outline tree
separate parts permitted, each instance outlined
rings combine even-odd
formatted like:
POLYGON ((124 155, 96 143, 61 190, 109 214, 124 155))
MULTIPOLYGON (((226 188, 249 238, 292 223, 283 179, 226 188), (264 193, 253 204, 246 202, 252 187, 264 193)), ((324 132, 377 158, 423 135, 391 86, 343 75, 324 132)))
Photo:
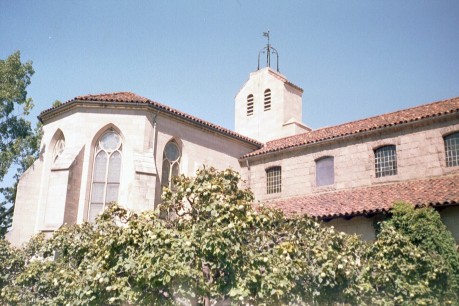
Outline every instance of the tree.
POLYGON ((239 174, 231 170, 218 171, 212 168, 199 170, 193 179, 182 176, 175 181, 174 192, 166 189, 163 194, 163 203, 160 210, 135 213, 115 205, 106 210, 95 222, 63 227, 54 234, 53 238, 42 242, 40 247, 27 248, 35 250, 22 258, 29 258, 28 264, 19 265, 20 269, 11 275, 1 292, 3 303, 44 305, 63 304, 70 300, 75 304, 120 304, 124 302, 142 305, 193 303, 204 305, 225 301, 240 303, 275 305, 294 302, 300 303, 330 301, 348 302, 349 298, 339 293, 352 283, 360 268, 359 257, 363 243, 356 236, 349 236, 321 226, 313 220, 303 217, 286 218, 281 212, 260 207, 254 210, 253 197, 250 191, 239 188, 240 180, 239 174), (53 260, 29 260, 33 257, 53 260))
POLYGON ((0 245, 0 304, 62 305, 71 301, 75 305, 118 305, 122 304, 147 305, 209 305, 229 303, 239 305, 332 305, 336 304, 389 305, 441 304, 453 301, 449 293, 451 273, 438 254, 433 254, 413 244, 408 237, 398 232, 391 224, 383 224, 376 243, 365 243, 356 236, 337 232, 332 227, 325 227, 308 217, 294 216, 287 217, 281 212, 253 203, 253 197, 250 191, 239 187, 241 183, 239 174, 229 169, 221 171, 211 168, 202 168, 192 178, 181 176, 175 180, 173 190, 164 189, 163 202, 159 209, 136 213, 112 203, 94 222, 60 227, 48 241, 37 235, 24 249, 14 249, 5 242, 0 245))
POLYGON ((32 99, 27 97, 27 87, 30 83, 30 79, 34 72, 31 62, 21 63, 19 50, 11 55, 5 60, 0 60, 0 181, 1 183, 13 164, 17 164, 17 171, 14 177, 15 183, 9 187, 0 188, 0 192, 4 195, 4 199, 0 204, 0 237, 4 236, 8 228, 11 224, 12 213, 13 213, 17 182, 20 176, 33 162, 37 155, 41 136, 39 127, 34 131, 31 126, 31 124, 26 118, 33 106, 32 99))
POLYGON ((453 292, 451 293, 456 299, 459 295, 459 255, 455 241, 451 233, 443 222, 439 213, 432 208, 428 207, 419 208, 415 208, 411 205, 404 203, 396 203, 391 211, 391 218, 385 222, 392 227, 399 233, 407 237, 411 243, 430 254, 436 254, 441 260, 444 266, 453 277, 449 280, 449 286, 453 292))

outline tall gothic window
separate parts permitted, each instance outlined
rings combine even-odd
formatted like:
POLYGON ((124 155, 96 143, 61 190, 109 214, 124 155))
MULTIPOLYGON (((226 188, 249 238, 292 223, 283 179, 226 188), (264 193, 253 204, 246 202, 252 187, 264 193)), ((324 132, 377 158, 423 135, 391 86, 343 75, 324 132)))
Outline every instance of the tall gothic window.
POLYGON ((120 135, 113 130, 109 130, 100 137, 96 144, 95 149, 93 168, 91 196, 88 218, 90 222, 94 221, 97 215, 104 210, 106 204, 117 201, 118 197, 120 181, 120 176, 122 156, 121 154, 122 148, 122 141, 120 135))
POLYGON ((281 177, 281 167, 279 166, 275 166, 277 167, 272 167, 266 170, 267 178, 267 194, 270 194, 277 193, 281 192, 281 182, 282 184, 281 177))
POLYGON ((163 155, 162 172, 162 185, 171 189, 173 188, 173 178, 179 175, 180 159, 181 155, 181 151, 179 145, 173 139, 166 144, 163 155))
POLYGON ((448 167, 452 167, 459 166, 459 132, 455 132, 444 137, 445 148, 446 160, 446 166, 448 167))
POLYGON ((249 116, 253 115, 254 111, 254 97, 251 93, 247 98, 247 116, 249 116))
POLYGON ((65 138, 63 134, 62 134, 57 141, 54 147, 53 152, 53 164, 57 160, 64 150, 65 148, 65 138))
POLYGON ((374 151, 375 157, 375 169, 376 177, 381 177, 395 175, 397 174, 397 168, 396 145, 388 145, 379 148, 374 151))

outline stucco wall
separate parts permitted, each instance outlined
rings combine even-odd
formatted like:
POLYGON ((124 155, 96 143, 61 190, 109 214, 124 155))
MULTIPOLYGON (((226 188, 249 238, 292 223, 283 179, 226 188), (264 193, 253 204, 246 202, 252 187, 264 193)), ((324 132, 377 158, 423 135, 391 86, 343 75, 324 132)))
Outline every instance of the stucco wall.
POLYGON ((43 127, 44 133, 42 141, 42 161, 36 162, 33 169, 29 169, 24 175, 20 182, 14 218, 13 230, 9 236, 12 241, 17 244, 29 238, 32 233, 54 230, 65 222, 71 223, 87 221, 95 143, 110 127, 119 133, 122 139, 122 154, 121 177, 118 202, 128 208, 138 211, 154 208, 160 201, 163 151, 166 143, 172 139, 179 143, 182 153, 179 172, 186 175, 194 175, 195 171, 204 164, 221 169, 228 168, 239 169, 238 158, 254 149, 253 146, 163 113, 158 114, 154 111, 124 108, 87 108, 81 107, 59 115, 48 121, 43 127), (65 150, 55 162, 53 156, 54 145, 63 133, 65 140, 65 150))
POLYGON ((373 218, 359 216, 349 219, 349 220, 341 218, 334 219, 328 222, 324 222, 323 225, 326 226, 333 227, 336 231, 343 232, 347 234, 355 234, 359 236, 364 240, 369 241, 373 241, 375 238, 375 230, 373 224, 374 223, 373 218))
POLYGON ((264 68, 250 74, 250 78, 239 91, 235 98, 235 131, 241 134, 263 142, 287 136, 294 135, 297 130, 283 125, 288 121, 292 119, 297 122, 301 122, 302 118, 302 92, 288 84, 285 77, 269 68, 264 68), (271 89, 271 110, 264 111, 264 94, 267 89, 271 89), (254 109, 252 115, 247 116, 247 97, 252 93, 254 100, 254 109))
POLYGON ((452 207, 448 207, 440 211, 440 214, 444 223, 451 232, 457 244, 459 244, 459 208, 458 206, 454 206, 452 207))
POLYGON ((22 176, 17 188, 17 193, 12 229, 8 232, 6 237, 13 245, 18 246, 22 245, 25 242, 35 233, 36 220, 37 216, 37 205, 41 186, 40 181, 41 173, 43 166, 43 161, 39 159, 34 162, 34 163, 22 176))

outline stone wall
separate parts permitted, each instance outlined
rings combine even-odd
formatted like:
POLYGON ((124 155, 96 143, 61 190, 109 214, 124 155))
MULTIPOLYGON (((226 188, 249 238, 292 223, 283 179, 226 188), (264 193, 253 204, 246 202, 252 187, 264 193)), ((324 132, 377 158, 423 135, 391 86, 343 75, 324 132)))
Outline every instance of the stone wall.
POLYGON ((376 184, 437 176, 457 171, 457 167, 446 167, 443 136, 453 131, 459 131, 459 118, 452 121, 433 121, 428 125, 414 126, 395 128, 388 128, 384 131, 360 136, 344 138, 284 151, 260 156, 249 159, 250 168, 243 165, 242 173, 254 193, 257 200, 263 201, 329 191, 368 186, 376 184), (374 149, 384 145, 396 145, 398 173, 395 175, 375 178, 374 149), (316 173, 315 160, 325 156, 334 156, 334 184, 320 187, 316 186, 316 173), (266 169, 274 166, 282 166, 282 192, 268 195, 266 191, 266 169))

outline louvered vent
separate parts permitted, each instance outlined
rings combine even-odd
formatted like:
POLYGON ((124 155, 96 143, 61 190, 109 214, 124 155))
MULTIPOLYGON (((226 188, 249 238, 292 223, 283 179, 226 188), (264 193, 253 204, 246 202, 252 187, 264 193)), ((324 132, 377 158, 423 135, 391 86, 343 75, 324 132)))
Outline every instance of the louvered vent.
POLYGON ((270 89, 266 89, 264 93, 264 111, 267 111, 271 109, 271 91, 270 89))
POLYGON ((247 116, 249 116, 253 115, 254 109, 254 98, 252 94, 250 94, 247 98, 247 116))

